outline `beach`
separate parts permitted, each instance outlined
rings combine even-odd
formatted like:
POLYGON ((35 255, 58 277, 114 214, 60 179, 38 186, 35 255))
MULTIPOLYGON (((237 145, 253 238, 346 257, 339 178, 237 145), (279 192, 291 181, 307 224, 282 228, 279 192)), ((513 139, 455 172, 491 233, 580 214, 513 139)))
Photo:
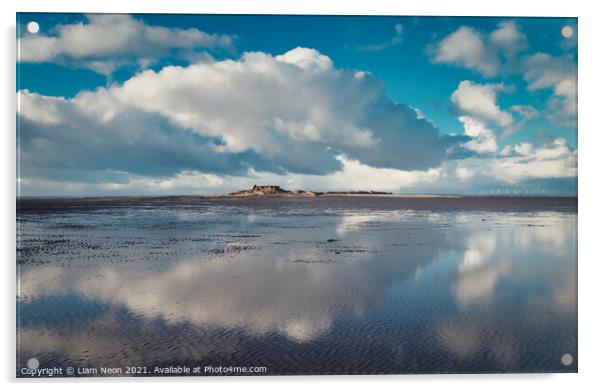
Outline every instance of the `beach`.
MULTIPOLYGON (((343 195, 313 197, 207 198, 203 197, 23 198, 17 200, 17 368, 23 368, 32 356, 45 366, 144 368, 151 372, 109 373, 115 376, 189 375, 193 373, 153 372, 154 368, 225 366, 266 368, 260 375, 307 374, 471 373, 508 372, 575 372, 577 368, 576 238, 577 197, 435 197, 343 195), (574 358, 568 366, 560 360, 565 353, 574 358)), ((76 376, 105 376, 99 371, 76 376)))

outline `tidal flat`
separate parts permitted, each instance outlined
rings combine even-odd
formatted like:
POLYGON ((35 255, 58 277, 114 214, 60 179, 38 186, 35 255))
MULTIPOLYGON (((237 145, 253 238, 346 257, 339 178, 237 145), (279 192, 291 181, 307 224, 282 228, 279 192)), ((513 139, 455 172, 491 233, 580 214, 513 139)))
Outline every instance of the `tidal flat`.
POLYGON ((577 197, 483 197, 429 198, 358 196, 327 196, 314 198, 207 199, 198 197, 149 198, 22 198, 17 200, 17 376, 31 358, 37 358, 41 367, 110 368, 189 366, 265 366, 265 375, 547 372, 577 372, 577 197))

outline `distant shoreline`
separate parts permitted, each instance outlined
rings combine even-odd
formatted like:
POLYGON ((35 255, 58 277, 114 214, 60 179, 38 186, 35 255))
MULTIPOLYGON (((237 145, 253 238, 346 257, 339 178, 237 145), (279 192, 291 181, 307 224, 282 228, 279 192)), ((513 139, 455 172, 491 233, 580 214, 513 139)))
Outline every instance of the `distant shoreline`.
POLYGON ((207 200, 230 199, 291 198, 290 199, 298 198, 303 199, 313 198, 338 197, 350 197, 367 198, 371 197, 380 198, 400 198, 435 199, 439 198, 446 199, 477 198, 578 198, 578 195, 564 194, 475 194, 368 194, 324 193, 314 197, 299 195, 271 196, 249 196, 245 197, 228 195, 194 195, 190 194, 182 195, 111 195, 104 196, 80 195, 69 196, 61 195, 31 195, 17 196, 16 200, 120 200, 171 200, 200 199, 207 200))
POLYGON ((239 199, 262 198, 304 198, 345 197, 373 197, 396 198, 578 198, 577 194, 359 194, 337 193, 326 193, 320 194, 316 197, 310 197, 299 195, 246 197, 234 196, 226 194, 211 194, 207 195, 185 194, 153 195, 75 195, 71 196, 61 195, 31 195, 17 196, 16 199, 31 200, 104 200, 130 200, 139 199, 143 200, 190 199, 202 199, 206 200, 219 199, 239 199))
POLYGON ((103 201, 107 202, 113 201, 133 201, 137 200, 152 201, 189 201, 197 199, 202 200, 238 199, 281 198, 298 198, 353 197, 365 198, 369 197, 411 199, 443 199, 484 198, 577 198, 578 194, 449 194, 426 194, 396 193, 380 191, 366 190, 344 191, 323 191, 287 190, 275 185, 254 185, 252 188, 223 194, 216 194, 196 195, 192 194, 152 195, 106 195, 93 196, 87 195, 73 196, 51 195, 27 196, 17 196, 17 200, 58 200, 103 201))

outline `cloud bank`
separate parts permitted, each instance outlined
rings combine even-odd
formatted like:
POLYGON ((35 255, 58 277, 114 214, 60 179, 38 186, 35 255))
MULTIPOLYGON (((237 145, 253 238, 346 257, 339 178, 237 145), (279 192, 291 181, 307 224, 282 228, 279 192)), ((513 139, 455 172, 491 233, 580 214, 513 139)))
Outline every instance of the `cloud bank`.
POLYGON ((464 136, 442 136, 434 126, 408 106, 394 103, 387 97, 381 80, 364 72, 335 68, 331 59, 313 49, 297 48, 280 55, 274 56, 259 52, 245 53, 239 60, 205 61, 182 67, 169 65, 157 72, 149 70, 134 76, 121 85, 81 92, 72 99, 45 96, 25 90, 19 92, 21 165, 23 177, 37 176, 54 177, 72 174, 72 179, 91 179, 89 171, 117 171, 149 176, 173 175, 183 171, 198 171, 206 174, 241 175, 252 170, 275 173, 322 174, 332 173, 342 168, 340 155, 371 167, 404 170, 427 170, 440 165, 451 145, 468 139, 464 136))

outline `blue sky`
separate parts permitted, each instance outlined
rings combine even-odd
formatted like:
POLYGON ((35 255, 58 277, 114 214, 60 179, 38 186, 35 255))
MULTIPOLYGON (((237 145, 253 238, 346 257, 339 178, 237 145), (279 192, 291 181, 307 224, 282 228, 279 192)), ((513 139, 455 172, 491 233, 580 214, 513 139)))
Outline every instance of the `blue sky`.
POLYGON ((315 190, 369 188, 404 193, 576 193, 577 146, 576 107, 577 22, 575 18, 497 18, 196 15, 132 15, 30 14, 17 14, 20 55, 17 68, 17 90, 19 94, 20 193, 24 195, 87 194, 221 193, 257 182, 278 182, 281 186, 311 188, 315 190), (35 35, 27 31, 29 21, 37 22, 40 29, 35 35))

